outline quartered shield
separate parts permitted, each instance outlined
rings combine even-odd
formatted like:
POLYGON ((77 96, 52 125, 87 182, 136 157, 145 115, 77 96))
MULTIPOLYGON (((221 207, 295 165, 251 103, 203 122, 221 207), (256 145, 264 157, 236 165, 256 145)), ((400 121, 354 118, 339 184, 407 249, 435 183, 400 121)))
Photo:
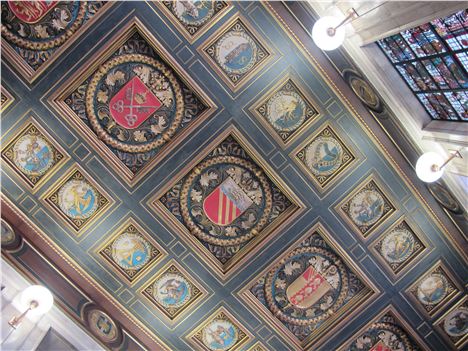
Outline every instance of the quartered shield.
POLYGON ((287 288, 286 293, 287 297, 291 304, 300 308, 308 308, 314 304, 332 288, 326 279, 311 266, 310 266, 287 288))
POLYGON ((231 178, 229 177, 221 183, 214 191, 205 198, 203 205, 203 209, 206 215, 212 222, 222 226, 226 226, 233 222, 237 218, 249 207, 251 206, 253 202, 236 182, 231 178))
POLYGON ((10 9, 15 15, 18 19, 25 23, 32 24, 36 23, 42 19, 52 8, 54 8, 58 1, 8 1, 8 5, 10 9))
POLYGON ((160 101, 147 86, 143 83, 139 77, 135 76, 130 81, 126 83, 116 95, 114 95, 109 104, 110 112, 116 123, 127 129, 134 129, 138 127, 146 120, 157 110, 161 107, 162 103, 160 101))

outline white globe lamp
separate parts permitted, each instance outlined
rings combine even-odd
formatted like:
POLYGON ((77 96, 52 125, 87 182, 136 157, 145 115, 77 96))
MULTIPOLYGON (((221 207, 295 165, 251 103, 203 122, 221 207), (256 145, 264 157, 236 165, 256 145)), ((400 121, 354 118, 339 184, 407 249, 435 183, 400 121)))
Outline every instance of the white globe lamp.
POLYGON ((319 48, 323 50, 328 51, 336 49, 343 44, 345 37, 346 32, 344 27, 340 26, 344 22, 335 17, 330 16, 326 16, 319 19, 314 25, 312 31, 312 38, 314 42, 319 48))
POLYGON ((52 308, 54 300, 53 296, 49 290, 43 286, 37 285, 33 285, 25 289, 20 295, 19 300, 21 308, 25 310, 22 314, 18 316, 14 316, 9 322, 9 324, 12 328, 16 329, 21 323, 28 313, 29 314, 35 316, 41 315, 46 313, 52 308))

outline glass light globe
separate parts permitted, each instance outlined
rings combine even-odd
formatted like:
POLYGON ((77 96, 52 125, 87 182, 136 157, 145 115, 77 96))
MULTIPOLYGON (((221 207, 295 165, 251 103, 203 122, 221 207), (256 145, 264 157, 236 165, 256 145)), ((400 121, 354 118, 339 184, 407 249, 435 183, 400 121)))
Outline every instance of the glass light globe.
POLYGON ((32 301, 37 302, 37 307, 33 308, 28 314, 33 315, 39 315, 47 313, 52 307, 54 301, 53 296, 49 290, 43 286, 39 285, 32 285, 25 289, 21 294, 20 298, 20 302, 22 306, 25 310, 30 307, 32 301))
POLYGON ((443 175, 444 169, 439 167, 444 163, 444 159, 438 154, 434 152, 428 152, 421 155, 416 164, 416 173, 419 179, 423 181, 428 183, 433 182, 437 180, 443 175))
POLYGON ((312 38, 315 44, 321 49, 326 51, 333 50, 339 47, 344 42, 345 36, 345 30, 344 26, 342 26, 333 31, 332 29, 339 25, 341 22, 341 20, 335 17, 329 16, 325 16, 316 21, 312 29, 312 38))

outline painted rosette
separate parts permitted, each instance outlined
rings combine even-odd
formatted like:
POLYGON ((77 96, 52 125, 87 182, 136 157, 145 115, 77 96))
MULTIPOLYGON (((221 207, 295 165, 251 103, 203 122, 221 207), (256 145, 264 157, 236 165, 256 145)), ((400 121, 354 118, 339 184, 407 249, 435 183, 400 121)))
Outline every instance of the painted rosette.
POLYGON ((112 244, 112 258, 121 268, 128 270, 137 270, 141 268, 150 260, 151 250, 150 244, 140 235, 132 233, 124 233, 117 238, 112 244))
POLYGON ((63 185, 59 191, 58 196, 58 203, 61 210, 69 217, 73 219, 85 219, 90 217, 94 214, 98 207, 97 198, 97 192, 90 184, 83 180, 70 180, 63 185))
POLYGON ((60 46, 73 35, 77 32, 85 19, 88 5, 86 1, 66 1, 60 2, 54 1, 50 1, 48 5, 46 1, 2 1, 2 36, 9 41, 20 47, 31 50, 47 50, 60 46))
POLYGON ((8 222, 7 222, 2 218, 0 219, 1 239, 1 244, 2 246, 6 246, 10 245, 15 242, 17 236, 14 230, 10 225, 8 222))
POLYGON ((248 34, 242 31, 230 31, 220 38, 216 45, 216 61, 226 72, 234 74, 242 74, 249 71, 255 64, 257 60, 257 45, 248 34))
POLYGON ((349 293, 348 275, 345 266, 339 257, 325 249, 314 247, 302 247, 293 251, 279 262, 266 276, 265 287, 265 296, 268 307, 273 314, 284 322, 296 325, 305 326, 317 323, 327 318, 340 308, 349 293))
POLYGON ((382 242, 381 252, 385 260, 390 263, 401 263, 405 261, 413 252, 415 241, 414 235, 409 231, 405 229, 399 229, 393 231, 386 236, 382 242))
POLYGON ((190 173, 183 184, 181 192, 181 215, 187 226, 194 235, 208 243, 220 246, 232 246, 247 242, 260 232, 267 225, 273 204, 271 188, 264 172, 251 162, 234 156, 217 156, 201 163, 190 173))
POLYGON ((307 165, 312 172, 314 174, 318 176, 327 176, 332 174, 337 171, 342 164, 343 160, 343 150, 339 142, 335 138, 321 136, 316 139, 309 145, 307 147, 305 151, 305 160, 307 165))
POLYGON ((196 1, 174 1, 172 10, 174 14, 182 23, 186 25, 198 27, 204 24, 213 16, 214 12, 215 1, 196 1))
POLYGON ((351 201, 350 206, 349 212, 350 216, 354 223, 360 226, 367 226, 371 225, 375 223, 382 217, 384 209, 384 200, 381 194, 374 190, 364 190, 356 195, 351 201))
POLYGON ((202 332, 202 339, 205 346, 211 350, 216 351, 228 350, 237 343, 238 339, 238 330, 230 321, 221 319, 216 319, 210 323, 204 328, 202 332))
POLYGON ((449 336, 456 337, 460 337, 468 333, 468 309, 464 307, 459 307, 453 311, 448 314, 444 321, 443 327, 449 336))
POLYGON ((290 132, 295 130, 301 126, 305 119, 306 115, 306 104, 300 95, 292 91, 279 91, 270 98, 267 103, 267 110, 266 117, 275 130, 284 132, 286 131, 290 132))
POLYGON ((417 288, 417 297, 420 302, 424 305, 434 305, 438 303, 444 299, 447 294, 449 284, 445 276, 441 274, 434 273, 424 278, 419 284, 417 288))
POLYGON ((50 144, 45 139, 40 136, 27 134, 17 140, 13 148, 14 155, 13 156, 13 160, 15 164, 24 174, 34 176, 39 176, 45 173, 49 169, 50 169, 54 162, 53 154, 53 150, 50 144))
POLYGON ((172 70, 161 62, 151 57, 139 54, 124 54, 106 61, 96 72, 91 79, 86 92, 86 112, 92 128, 100 139, 108 145, 123 152, 134 153, 144 153, 159 148, 172 138, 182 123, 184 108, 184 100, 181 87, 172 70))
POLYGON ((162 276, 156 281, 154 282, 153 295, 156 301, 157 301, 163 306, 167 308, 178 308, 186 304, 192 297, 192 289, 191 285, 182 275, 175 273, 167 273, 162 276))
POLYGON ((105 313, 98 309, 91 309, 86 314, 86 320, 89 327, 92 332, 103 342, 107 344, 117 343, 121 337, 121 332, 120 328, 116 325, 115 321, 105 313))

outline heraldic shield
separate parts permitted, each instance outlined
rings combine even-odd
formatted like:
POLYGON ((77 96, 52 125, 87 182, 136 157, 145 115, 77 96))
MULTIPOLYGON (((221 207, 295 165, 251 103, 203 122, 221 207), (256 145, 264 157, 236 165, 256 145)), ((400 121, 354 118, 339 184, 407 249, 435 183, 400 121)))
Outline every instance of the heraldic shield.
POLYGON ((111 114, 115 121, 121 126, 127 129, 133 129, 138 127, 146 120, 157 110, 161 107, 162 104, 149 88, 143 83, 139 77, 135 76, 126 84, 122 88, 111 100, 109 105, 111 114))
POLYGON ((22 21, 29 24, 33 24, 39 21, 53 8, 54 8, 58 1, 8 1, 8 5, 17 18, 22 21))
POLYGON ((230 224, 244 212, 247 208, 251 206, 253 202, 236 182, 232 178, 228 177, 204 200, 203 207, 205 214, 212 222, 222 226, 226 226, 230 224))
POLYGON ((332 288, 330 284, 320 273, 316 272, 311 265, 287 288, 286 292, 288 300, 294 305, 300 308, 308 308, 314 304, 332 288))
POLYGON ((393 349, 386 345, 384 342, 380 341, 372 347, 369 351, 392 351, 393 349))

